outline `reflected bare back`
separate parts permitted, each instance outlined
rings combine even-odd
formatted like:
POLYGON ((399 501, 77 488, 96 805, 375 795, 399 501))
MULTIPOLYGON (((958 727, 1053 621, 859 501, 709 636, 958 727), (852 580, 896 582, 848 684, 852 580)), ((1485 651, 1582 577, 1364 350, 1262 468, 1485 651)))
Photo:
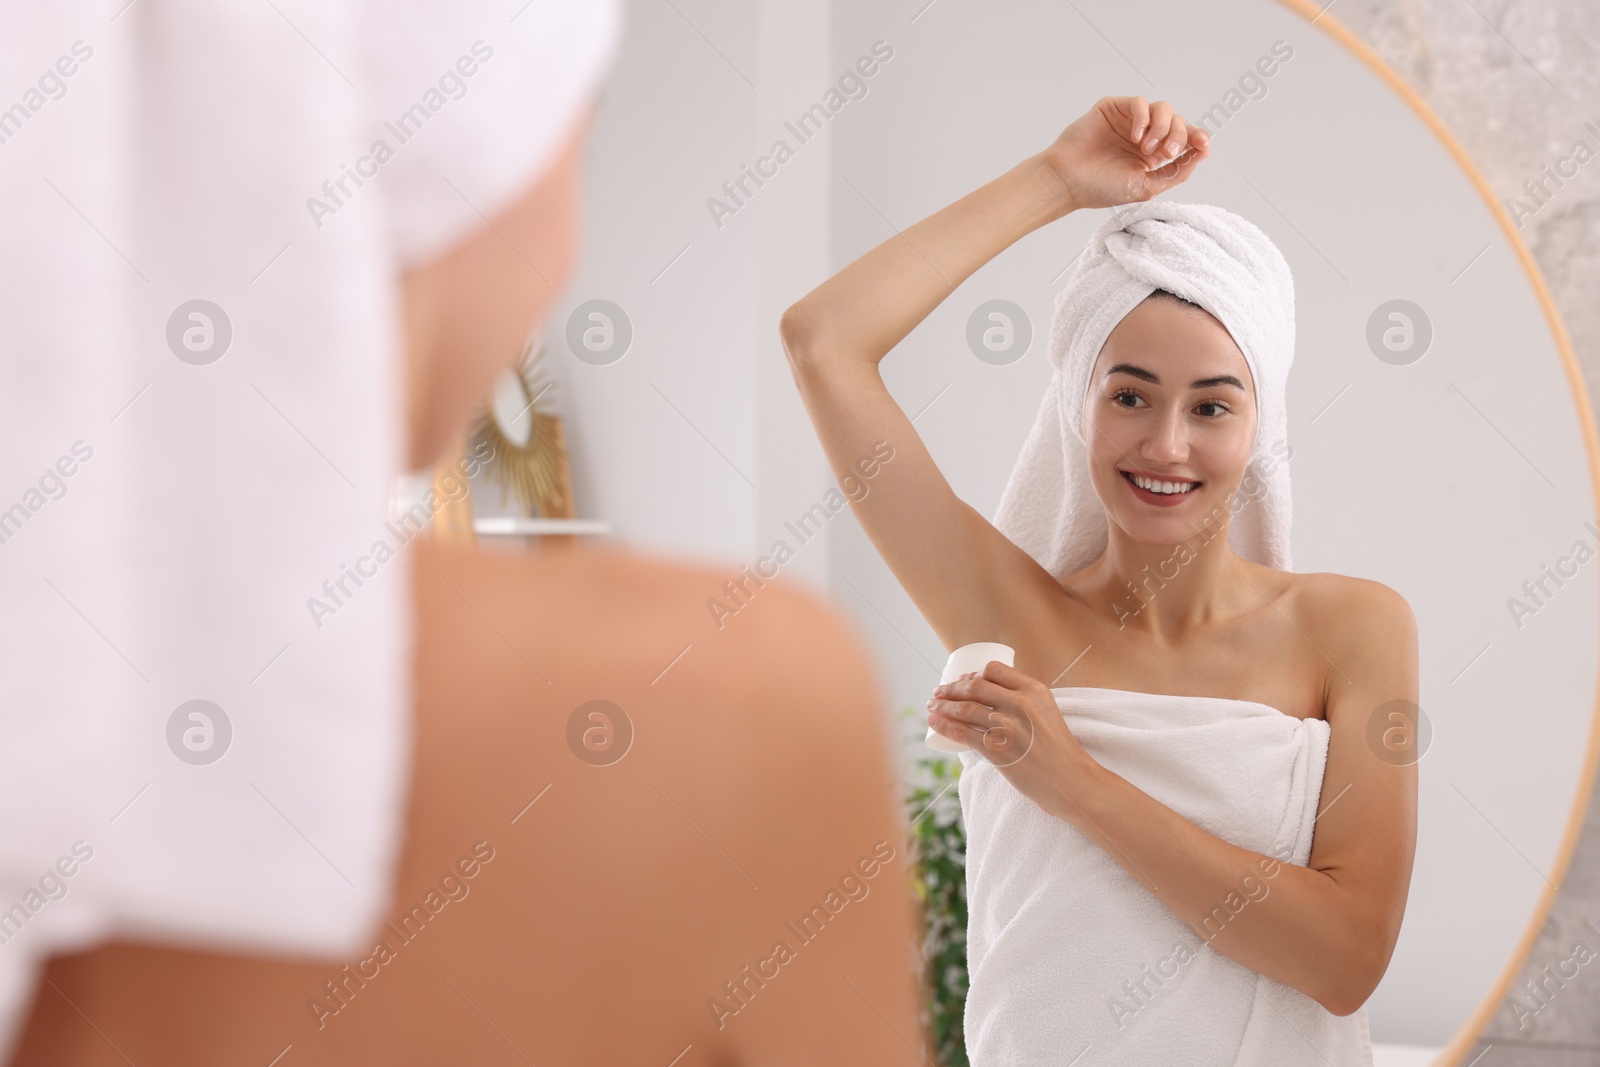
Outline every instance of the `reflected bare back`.
POLYGON ((121 943, 52 962, 14 1065, 268 1062, 290 1045, 293 1064, 611 1062, 678 1063, 918 1063, 912 903, 893 780, 878 723, 878 685, 850 633, 821 603, 778 584, 764 591, 764 603, 717 632, 705 620, 703 598, 720 577, 612 551, 553 551, 520 558, 418 543, 414 563, 418 609, 416 759, 406 844, 385 938, 394 958, 361 967, 362 984, 347 976, 370 952, 333 962, 281 961, 121 943), (572 710, 598 696, 623 707, 636 733, 628 755, 607 767, 580 761, 566 740, 572 710), (789 931, 883 840, 894 853, 809 943, 789 931), (465 889, 414 936, 403 918, 454 871, 465 889), (782 939, 793 955, 758 985, 747 977, 782 939), (745 990, 742 1006, 727 993, 728 981, 745 990), (827 673, 805 672, 804 663, 830 663, 827 673), (713 997, 737 1010, 717 1017, 713 997))

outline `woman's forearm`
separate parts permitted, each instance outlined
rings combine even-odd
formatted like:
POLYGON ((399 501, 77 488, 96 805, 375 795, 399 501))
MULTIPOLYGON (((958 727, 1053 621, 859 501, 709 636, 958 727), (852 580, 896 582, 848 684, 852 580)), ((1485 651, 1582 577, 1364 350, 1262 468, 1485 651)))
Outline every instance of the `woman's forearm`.
POLYGON ((1069 213, 1074 206, 1064 184, 1041 154, 1028 158, 986 184, 868 251, 792 305, 783 316, 781 331, 791 361, 813 365, 847 360, 875 365, 963 281, 984 264, 1026 234, 1069 213))
POLYGON ((1059 801, 1050 811, 1084 833, 1216 951, 1257 972, 1304 992, 1336 1015, 1352 1013, 1366 1000, 1384 968, 1375 957, 1374 934, 1364 927, 1346 892, 1325 873, 1241 848, 1212 835, 1113 772, 1095 764, 1058 780, 1059 801))

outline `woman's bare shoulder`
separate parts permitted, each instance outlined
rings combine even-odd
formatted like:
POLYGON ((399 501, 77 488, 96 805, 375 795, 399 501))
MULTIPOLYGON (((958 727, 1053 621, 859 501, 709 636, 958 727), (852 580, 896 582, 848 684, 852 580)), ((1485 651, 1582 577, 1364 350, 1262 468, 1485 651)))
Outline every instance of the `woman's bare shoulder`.
POLYGON ((871 686, 871 671, 861 633, 835 607, 802 583, 788 577, 762 578, 746 566, 649 554, 619 546, 576 547, 517 554, 426 543, 419 548, 414 573, 419 610, 430 608, 448 621, 436 629, 477 625, 500 631, 511 644, 545 649, 566 670, 580 668, 638 676, 714 679, 722 692, 745 694, 756 688, 793 685, 822 673, 823 666, 871 686))
POLYGON ((784 577, 763 578, 735 560, 719 566, 716 562, 644 552, 622 544, 599 544, 546 549, 520 553, 453 546, 424 541, 419 543, 419 570, 432 574, 492 574, 514 582, 535 584, 559 596, 581 590, 637 608, 642 604, 676 605, 688 598, 701 607, 706 599, 721 600, 733 615, 744 606, 763 600, 797 600, 815 610, 827 612, 827 605, 798 582, 784 577))
POLYGON ((1276 572, 1285 576, 1289 615, 1308 637, 1336 647, 1358 651, 1370 642, 1390 639, 1408 630, 1414 632, 1415 616, 1408 602, 1397 590, 1379 581, 1331 572, 1296 573, 1276 572))

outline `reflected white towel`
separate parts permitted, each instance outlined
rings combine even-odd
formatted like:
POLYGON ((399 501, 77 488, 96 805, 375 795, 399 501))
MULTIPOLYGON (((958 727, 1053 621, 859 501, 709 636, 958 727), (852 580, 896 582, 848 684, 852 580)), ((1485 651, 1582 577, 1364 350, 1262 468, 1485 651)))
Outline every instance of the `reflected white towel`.
MULTIPOLYGON (((968 749, 958 787, 967 836, 968 961, 970 986, 963 1019, 972 1067, 1013 1067, 1070 1063, 1088 1047, 1083 1063, 1140 1065, 1182 1063, 1189 1067, 1371 1066, 1366 1010, 1335 1017, 1309 996, 1221 955, 1193 932, 1096 843, 1016 790, 993 765, 968 749)), ((1326 721, 1292 717, 1264 704, 1227 698, 1176 696, 1074 686, 1053 691, 1073 734, 1097 761, 1208 832, 1237 846, 1303 866, 1309 861, 1330 732, 1326 721)), ((1221 913, 1209 930, 1219 933, 1272 891, 1276 881, 1255 867, 1242 871, 1236 895, 1217 901, 1221 913)))

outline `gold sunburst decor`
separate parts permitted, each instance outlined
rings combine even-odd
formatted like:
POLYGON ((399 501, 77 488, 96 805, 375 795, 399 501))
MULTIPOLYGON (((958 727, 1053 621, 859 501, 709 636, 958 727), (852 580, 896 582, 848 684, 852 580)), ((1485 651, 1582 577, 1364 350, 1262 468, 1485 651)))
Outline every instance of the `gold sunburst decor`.
POLYGON ((573 517, 569 470, 561 418, 540 409, 554 385, 543 374, 544 345, 528 342, 516 369, 500 383, 488 408, 475 427, 474 436, 487 441, 494 449, 487 473, 501 487, 501 505, 505 505, 508 493, 515 492, 523 514, 532 517, 573 517))

